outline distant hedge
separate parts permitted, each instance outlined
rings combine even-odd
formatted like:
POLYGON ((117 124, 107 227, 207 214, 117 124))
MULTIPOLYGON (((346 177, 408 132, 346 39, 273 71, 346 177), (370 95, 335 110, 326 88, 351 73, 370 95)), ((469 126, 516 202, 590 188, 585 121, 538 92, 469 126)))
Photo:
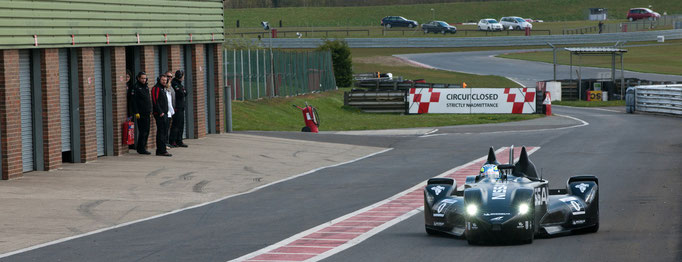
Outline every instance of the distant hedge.
POLYGON ((495 1, 493 0, 225 0, 224 3, 225 8, 233 8, 237 9, 242 8, 267 8, 290 7, 338 7, 361 6, 399 5, 426 4, 464 2, 484 2, 495 1))

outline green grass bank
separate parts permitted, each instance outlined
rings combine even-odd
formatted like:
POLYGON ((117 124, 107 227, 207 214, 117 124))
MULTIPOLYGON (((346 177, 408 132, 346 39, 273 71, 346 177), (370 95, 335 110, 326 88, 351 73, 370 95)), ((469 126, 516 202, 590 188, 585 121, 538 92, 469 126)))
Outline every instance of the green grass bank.
POLYGON ((251 101, 233 101, 233 129, 239 131, 252 130, 275 131, 300 131, 304 125, 301 111, 291 105, 303 105, 306 101, 311 105, 317 108, 320 116, 320 131, 367 130, 421 127, 432 127, 471 124, 479 124, 518 121, 538 118, 544 116, 539 114, 523 115, 501 114, 476 114, 466 115, 444 114, 407 115, 395 114, 374 114, 364 113, 354 108, 344 107, 343 102, 343 92, 350 89, 338 90, 292 97, 264 99, 251 101))

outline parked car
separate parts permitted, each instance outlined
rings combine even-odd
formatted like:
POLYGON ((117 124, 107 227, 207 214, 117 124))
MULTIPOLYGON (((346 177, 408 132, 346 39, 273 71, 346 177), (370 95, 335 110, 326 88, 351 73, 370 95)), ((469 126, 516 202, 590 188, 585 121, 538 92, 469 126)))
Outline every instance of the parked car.
POLYGON ((510 17, 503 17, 501 18, 500 23, 503 27, 503 29, 520 30, 524 30, 526 27, 530 27, 532 30, 532 24, 529 22, 520 17, 512 16, 510 17))
POLYGON ((457 28, 448 24, 448 23, 441 21, 430 21, 430 22, 423 24, 422 23, 422 28, 425 34, 430 32, 437 33, 445 34, 448 33, 454 34, 457 32, 457 28))
POLYGON ((656 20, 660 18, 660 14, 651 10, 652 9, 644 8, 632 8, 628 11, 627 18, 630 21, 632 21, 641 19, 656 20))
POLYGON ((502 26, 499 22, 494 19, 493 19, 487 18, 489 19, 481 19, 478 23, 478 29, 480 30, 495 31, 499 31, 503 30, 502 26))
POLYGON ((418 26, 419 25, 416 21, 407 19, 403 17, 399 16, 388 16, 381 19, 381 26, 385 26, 386 28, 397 27, 406 27, 413 28, 418 26))

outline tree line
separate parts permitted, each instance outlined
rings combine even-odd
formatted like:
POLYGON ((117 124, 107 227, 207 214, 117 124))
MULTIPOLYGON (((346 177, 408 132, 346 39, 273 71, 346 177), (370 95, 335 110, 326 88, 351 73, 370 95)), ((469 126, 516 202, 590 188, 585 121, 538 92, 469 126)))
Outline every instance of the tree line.
POLYGON ((422 4, 444 3, 463 2, 476 2, 495 1, 493 0, 224 0, 224 7, 227 8, 237 9, 244 8, 269 8, 292 7, 336 7, 359 6, 401 5, 422 4))

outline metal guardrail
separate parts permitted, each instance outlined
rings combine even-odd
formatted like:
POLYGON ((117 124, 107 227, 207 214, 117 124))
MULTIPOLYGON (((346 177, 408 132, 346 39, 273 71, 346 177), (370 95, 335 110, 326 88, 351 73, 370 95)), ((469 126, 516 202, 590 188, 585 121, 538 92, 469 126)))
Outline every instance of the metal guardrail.
POLYGON ((406 91, 401 90, 381 91, 352 90, 351 92, 344 92, 344 105, 355 107, 362 110, 363 112, 382 113, 401 113, 406 111, 406 91))
MULTIPOLYGON (((327 37, 329 36, 329 32, 345 32, 348 37, 351 32, 365 32, 369 37, 370 33, 370 29, 331 29, 329 30, 287 30, 289 31, 281 30, 277 30, 277 34, 285 37, 289 34, 301 34, 302 37, 312 36, 316 34, 323 34, 327 37)), ((263 38, 265 38, 271 33, 268 31, 259 31, 255 32, 235 32, 230 34, 243 36, 247 35, 259 35, 263 38)))
MULTIPOLYGON (((415 47, 419 48, 438 47, 469 47, 492 46, 519 46, 544 45, 548 42, 555 44, 581 44, 604 43, 614 43, 620 41, 656 41, 658 36, 664 36, 666 40, 671 39, 682 39, 682 29, 674 29, 672 30, 646 31, 636 32, 575 35, 545 35, 523 36, 485 37, 458 37, 436 38, 421 37, 417 38, 345 38, 345 40, 351 48, 394 48, 415 47)), ((319 38, 276 38, 272 40, 272 48, 318 48, 324 41, 319 38)), ((269 47, 269 41, 252 39, 255 44, 265 47, 269 47)))
POLYGON ((404 82, 390 81, 373 81, 357 81, 355 84, 356 87, 379 90, 406 90, 412 88, 461 88, 462 86, 458 84, 431 83, 404 82))
POLYGON ((682 85, 651 85, 647 86, 636 86, 628 90, 628 98, 626 98, 626 107, 628 107, 627 113, 632 113, 632 105, 634 102, 634 111, 671 114, 678 115, 682 115, 682 85))

